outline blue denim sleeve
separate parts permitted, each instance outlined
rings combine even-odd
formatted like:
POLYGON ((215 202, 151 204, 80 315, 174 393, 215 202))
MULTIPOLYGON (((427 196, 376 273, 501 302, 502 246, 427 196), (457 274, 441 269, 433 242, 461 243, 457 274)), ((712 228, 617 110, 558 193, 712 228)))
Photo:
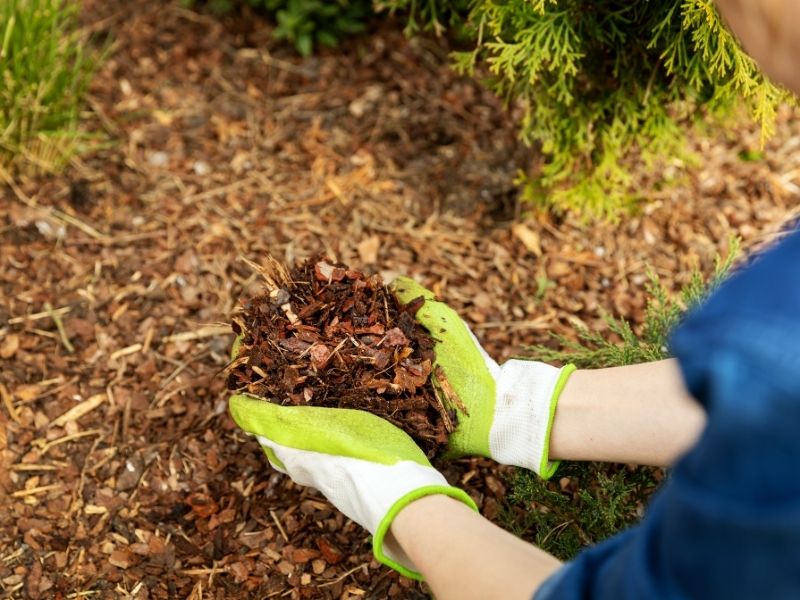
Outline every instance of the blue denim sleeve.
POLYGON ((679 361, 690 392, 707 409, 708 423, 697 444, 677 463, 666 485, 658 492, 640 524, 582 553, 548 580, 534 596, 535 600, 689 598, 705 599, 800 598, 800 232, 795 233, 725 283, 707 302, 690 314, 673 336, 672 349, 679 361))

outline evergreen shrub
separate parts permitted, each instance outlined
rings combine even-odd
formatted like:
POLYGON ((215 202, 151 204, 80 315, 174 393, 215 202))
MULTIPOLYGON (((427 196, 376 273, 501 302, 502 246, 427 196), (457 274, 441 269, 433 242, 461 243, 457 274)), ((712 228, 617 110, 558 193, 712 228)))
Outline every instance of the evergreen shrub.
POLYGON ((638 163, 652 170, 672 157, 690 158, 685 149, 686 126, 699 117, 729 117, 743 106, 761 127, 762 142, 773 132, 777 106, 792 99, 787 92, 766 80, 726 27, 711 0, 652 0, 644 2, 565 0, 376 0, 378 7, 410 14, 409 32, 424 27, 438 32, 453 24, 474 41, 469 49, 452 54, 457 71, 471 75, 488 73, 487 84, 501 97, 523 103, 520 138, 541 151, 542 163, 519 176, 526 198, 546 206, 581 211, 590 216, 616 216, 621 208, 638 199, 632 172, 638 163))

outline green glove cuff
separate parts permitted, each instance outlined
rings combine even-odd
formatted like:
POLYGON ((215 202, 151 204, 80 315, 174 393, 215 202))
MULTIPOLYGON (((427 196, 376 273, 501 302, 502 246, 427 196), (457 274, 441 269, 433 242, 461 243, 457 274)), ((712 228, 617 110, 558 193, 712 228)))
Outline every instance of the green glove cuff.
POLYGON ((550 407, 544 446, 539 472, 540 477, 546 480, 552 477, 555 473, 560 465, 560 461, 550 461, 549 454, 549 449, 552 427, 559 398, 571 374, 577 370, 575 364, 568 364, 562 368, 554 390, 550 407))
POLYGON ((396 570, 402 575, 422 582, 423 578, 420 573, 413 571, 387 556, 383 550, 384 539, 389 530, 394 519, 401 510, 413 502, 426 496, 438 494, 448 496, 464 503, 476 512, 480 512, 477 505, 469 495, 461 489, 449 486, 426 486, 415 490, 402 497, 394 503, 380 522, 374 535, 372 544, 374 556, 379 562, 396 570))

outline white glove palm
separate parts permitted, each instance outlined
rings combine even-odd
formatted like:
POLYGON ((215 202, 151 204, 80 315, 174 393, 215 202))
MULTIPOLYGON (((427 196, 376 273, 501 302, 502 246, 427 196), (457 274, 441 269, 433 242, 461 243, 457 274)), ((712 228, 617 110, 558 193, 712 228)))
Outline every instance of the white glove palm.
POLYGON ((431 494, 444 494, 462 501, 475 510, 477 506, 464 491, 449 485, 443 476, 431 466, 424 454, 408 435, 385 420, 363 411, 302 406, 280 406, 245 395, 235 395, 229 401, 230 412, 237 424, 247 432, 256 435, 272 466, 291 477, 294 482, 316 488, 339 510, 373 534, 373 551, 377 559, 408 577, 422 579, 414 567, 397 550, 387 546, 385 539, 394 518, 403 508, 415 500, 431 494))

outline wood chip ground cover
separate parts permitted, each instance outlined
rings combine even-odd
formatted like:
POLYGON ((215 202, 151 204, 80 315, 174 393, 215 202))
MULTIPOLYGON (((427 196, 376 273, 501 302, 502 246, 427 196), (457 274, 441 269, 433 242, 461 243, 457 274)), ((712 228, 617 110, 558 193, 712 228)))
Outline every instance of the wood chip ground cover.
MULTIPOLYGON (((533 158, 516 141, 515 127, 498 101, 473 82, 455 77, 438 41, 407 40, 391 26, 347 43, 343 49, 303 61, 269 41, 269 26, 257 17, 221 22, 163 1, 85 1, 85 27, 114 38, 113 53, 91 88, 91 126, 114 142, 56 177, 22 178, 0 190, 0 590, 10 598, 419 598, 426 592, 373 561, 367 535, 315 494, 269 469, 256 442, 239 432, 226 413, 225 367, 233 337, 227 324, 239 303, 260 293, 260 277, 239 256, 255 261, 270 254, 288 265, 321 253, 389 280, 406 273, 447 299, 468 321, 491 354, 503 361, 525 344, 547 342, 550 330, 570 336, 575 323, 602 330, 604 311, 641 323, 646 264, 675 290, 696 259, 706 271, 734 232, 751 248, 771 238, 785 220, 800 213, 800 119, 786 111, 760 162, 742 162, 739 153, 758 149, 758 131, 745 127, 695 147, 704 164, 688 171, 672 161, 661 172, 675 183, 654 193, 639 213, 618 223, 586 226, 574 217, 516 216, 512 179, 533 158)), ((484 459, 465 459, 446 465, 445 476, 468 491, 491 520, 503 510, 504 470, 484 459)))

